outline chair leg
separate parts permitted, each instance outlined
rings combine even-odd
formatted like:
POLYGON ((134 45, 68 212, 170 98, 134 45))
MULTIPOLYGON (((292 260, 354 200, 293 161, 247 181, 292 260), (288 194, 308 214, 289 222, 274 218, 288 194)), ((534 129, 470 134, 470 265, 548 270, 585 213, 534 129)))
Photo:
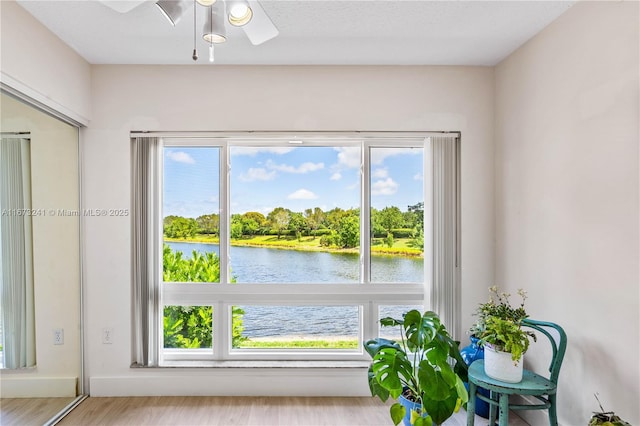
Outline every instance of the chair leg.
POLYGON ((477 385, 469 381, 469 398, 467 404, 467 426, 474 426, 475 418, 475 405, 476 399, 477 385))
POLYGON ((549 422, 550 426, 558 426, 557 414, 556 405, 556 395, 554 394, 548 397, 550 403, 550 407, 548 411, 549 417, 549 422))
POLYGON ((509 394, 500 394, 499 397, 499 426, 508 426, 509 400, 509 394))
POLYGON ((496 419, 497 403, 497 395, 494 391, 490 391, 490 398, 492 402, 493 403, 489 403, 489 426, 494 426, 495 424, 496 419))

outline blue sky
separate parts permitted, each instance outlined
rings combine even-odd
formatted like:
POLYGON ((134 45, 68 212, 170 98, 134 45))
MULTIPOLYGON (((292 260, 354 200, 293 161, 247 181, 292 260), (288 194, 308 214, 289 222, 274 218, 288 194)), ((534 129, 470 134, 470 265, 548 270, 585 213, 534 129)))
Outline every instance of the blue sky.
MULTIPOLYGON (((275 148, 231 147, 231 214, 257 211, 266 215, 276 207, 284 207, 296 212, 303 212, 308 208, 320 207, 325 211, 338 207, 346 209, 359 207, 360 173, 360 147, 279 147, 275 148)), ((194 218, 201 215, 219 212, 219 149, 214 147, 181 147, 166 147, 164 151, 164 216, 175 215, 194 218)), ((371 201, 373 207, 380 209, 389 206, 397 206, 405 212, 408 206, 423 201, 423 162, 422 149, 372 148, 371 201)))

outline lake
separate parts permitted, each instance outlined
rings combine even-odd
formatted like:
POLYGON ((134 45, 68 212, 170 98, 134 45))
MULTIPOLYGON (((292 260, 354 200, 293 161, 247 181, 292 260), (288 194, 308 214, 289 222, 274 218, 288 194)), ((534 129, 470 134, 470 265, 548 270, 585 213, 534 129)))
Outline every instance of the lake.
MULTIPOLYGON (((359 256, 354 254, 297 251, 257 247, 231 246, 230 253, 232 275, 238 283, 359 283, 359 256)), ((245 312, 243 319, 244 335, 254 338, 274 336, 347 336, 355 338, 358 334, 358 308, 354 306, 252 306, 240 306, 245 312)), ((423 258, 417 258, 382 256, 372 256, 371 265, 372 282, 423 282, 423 258)), ((215 244, 168 242, 173 251, 183 251, 183 257, 190 258, 193 250, 203 253, 212 252, 219 254, 219 246, 215 244)), ((381 316, 389 316, 400 317, 409 307, 403 306, 381 307, 381 316)))
MULTIPOLYGON (((301 251, 256 247, 232 246, 230 253, 232 274, 238 283, 354 283, 359 282, 359 258, 357 254, 301 251)), ((388 282, 423 283, 423 259, 410 257, 372 256, 371 263, 371 281, 379 283, 388 282)), ((219 255, 219 246, 215 244, 168 242, 173 251, 182 251, 185 258, 190 258, 193 250, 203 253, 214 252, 219 255)))

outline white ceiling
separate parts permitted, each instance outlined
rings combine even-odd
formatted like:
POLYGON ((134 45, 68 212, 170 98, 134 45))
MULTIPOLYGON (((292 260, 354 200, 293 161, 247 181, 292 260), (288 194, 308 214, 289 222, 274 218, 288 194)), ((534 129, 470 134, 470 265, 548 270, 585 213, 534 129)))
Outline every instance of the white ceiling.
MULTIPOLYGON (((280 36, 254 47, 241 29, 227 26, 228 41, 215 47, 216 64, 338 64, 399 65, 495 65, 540 31, 573 5, 576 1, 481 1, 365 0, 348 1, 340 0, 264 0, 260 3, 280 31, 280 36)), ((147 1, 126 13, 119 13, 96 0, 72 1, 48 0, 18 0, 18 3, 88 61, 94 64, 190 64, 193 45, 193 15, 191 9, 174 28, 162 15, 152 1, 147 1)), ((207 44, 198 36, 199 64, 208 64, 207 44)), ((198 33, 204 22, 204 9, 198 5, 198 33)))

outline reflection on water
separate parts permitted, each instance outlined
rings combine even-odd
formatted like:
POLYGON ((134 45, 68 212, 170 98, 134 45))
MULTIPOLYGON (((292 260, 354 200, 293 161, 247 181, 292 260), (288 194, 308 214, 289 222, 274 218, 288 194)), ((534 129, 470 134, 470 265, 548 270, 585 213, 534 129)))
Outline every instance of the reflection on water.
POLYGON ((243 318, 244 331, 243 335, 250 338, 259 337, 301 337, 307 335, 311 335, 328 338, 333 337, 344 337, 356 339, 359 334, 358 316, 359 310, 358 306, 260 306, 244 305, 239 307, 245 311, 243 318))

